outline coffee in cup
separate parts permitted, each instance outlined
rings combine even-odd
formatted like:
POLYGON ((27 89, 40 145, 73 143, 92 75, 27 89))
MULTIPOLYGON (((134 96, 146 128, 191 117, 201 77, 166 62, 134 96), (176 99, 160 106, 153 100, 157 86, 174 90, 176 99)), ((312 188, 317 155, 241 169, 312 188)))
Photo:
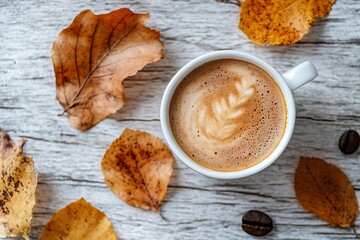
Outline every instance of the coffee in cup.
POLYGON ((185 153, 193 160, 203 167, 217 171, 237 171, 249 168, 259 163, 265 159, 276 149, 284 134, 287 118, 287 106, 282 92, 276 82, 265 71, 251 63, 242 60, 230 59, 221 59, 208 62, 196 68, 185 77, 176 88, 171 100, 169 110, 169 119, 172 133, 176 141, 185 153))

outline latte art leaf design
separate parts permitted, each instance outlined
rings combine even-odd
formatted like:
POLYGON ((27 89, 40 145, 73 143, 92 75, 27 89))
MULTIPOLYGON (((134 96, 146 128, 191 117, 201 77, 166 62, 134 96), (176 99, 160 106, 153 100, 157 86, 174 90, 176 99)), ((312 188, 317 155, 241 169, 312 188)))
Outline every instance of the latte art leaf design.
POLYGON ((218 98, 214 98, 211 102, 210 107, 203 107, 199 110, 199 114, 197 118, 197 126, 201 133, 202 137, 211 142, 218 142, 225 141, 232 137, 237 133, 242 124, 239 119, 245 112, 244 102, 245 104, 254 93, 255 89, 252 83, 243 79, 240 79, 235 82, 235 86, 236 92, 231 93, 227 96, 219 96, 218 98))

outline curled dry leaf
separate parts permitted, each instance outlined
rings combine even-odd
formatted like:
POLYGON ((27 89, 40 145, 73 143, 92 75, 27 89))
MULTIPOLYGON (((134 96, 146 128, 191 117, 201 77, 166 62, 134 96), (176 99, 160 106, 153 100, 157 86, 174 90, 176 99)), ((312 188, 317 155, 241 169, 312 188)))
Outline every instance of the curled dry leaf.
POLYGON ((295 186, 296 196, 303 208, 317 215, 321 219, 327 222, 334 227, 353 227, 354 222, 358 212, 358 202, 353 187, 344 172, 334 165, 327 163, 323 160, 318 158, 301 157, 296 171, 295 180, 295 186))
POLYGON ((335 0, 321 0, 317 1, 307 0, 246 0, 242 3, 241 8, 239 28, 255 43, 261 45, 286 45, 295 43, 302 39, 309 31, 312 25, 317 19, 322 18, 328 15, 335 0))
POLYGON ((147 133, 128 129, 126 129, 120 137, 113 142, 106 152, 102 160, 102 170, 106 183, 116 195, 128 204, 136 207, 160 213, 160 206, 162 201, 166 194, 167 188, 173 169, 173 157, 171 153, 164 143, 159 139, 147 133))
POLYGON ((22 155, 22 148, 24 141, 14 144, 11 140, 8 134, 0 129, 0 170, 1 174, 0 197, 0 238, 21 236, 26 239, 29 239, 29 235, 31 228, 32 211, 35 204, 35 192, 37 184, 37 175, 34 168, 34 164, 33 159, 22 155))
POLYGON ((52 57, 56 79, 56 92, 57 98, 69 116, 69 123, 81 130, 85 130, 90 128, 106 117, 122 108, 124 104, 124 93, 123 80, 129 76, 134 75, 147 64, 157 61, 163 57, 163 45, 158 31, 149 29, 145 25, 149 19, 150 14, 137 14, 128 9, 124 8, 106 14, 94 15, 89 9, 78 14, 69 27, 61 31, 52 48, 52 57))
POLYGON ((111 223, 104 213, 94 207, 84 199, 82 198, 74 202, 59 210, 46 225, 44 230, 39 240, 116 240, 116 234, 111 223))

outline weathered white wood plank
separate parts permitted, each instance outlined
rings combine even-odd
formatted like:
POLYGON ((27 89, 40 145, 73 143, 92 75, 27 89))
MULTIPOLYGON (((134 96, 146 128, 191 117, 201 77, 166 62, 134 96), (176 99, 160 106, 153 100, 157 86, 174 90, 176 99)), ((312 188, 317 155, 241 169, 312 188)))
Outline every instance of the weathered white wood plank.
MULTIPOLYGON (((321 157, 339 166, 347 173, 360 197, 359 153, 349 156, 341 154, 337 146, 338 137, 349 128, 360 130, 360 80, 360 2, 356 0, 338 1, 329 16, 315 24, 309 35, 296 45, 264 48, 253 45, 242 32, 237 29, 239 10, 237 6, 213 1, 96 1, 48 1, 36 0, 10 1, 0 0, 0 126, 9 132, 15 139, 28 138, 25 153, 34 157, 39 175, 39 184, 31 237, 36 240, 53 213, 73 200, 83 197, 107 214, 113 223, 121 239, 253 239, 241 230, 241 217, 247 210, 258 209, 267 212, 277 224, 272 234, 262 239, 354 239, 351 230, 332 228, 301 208, 294 197, 293 179, 299 156, 303 155, 321 157), (211 50, 232 49, 246 51, 264 58, 282 72, 303 61, 311 59, 319 69, 319 78, 295 92, 298 115, 294 136, 285 152, 275 164, 259 174, 245 179, 226 181, 210 179, 193 172, 177 159, 175 169, 163 207, 164 221, 156 214, 129 207, 115 196, 105 185, 100 168, 101 158, 109 144, 127 127, 147 131, 163 139, 159 119, 159 111, 161 96, 168 82, 178 69, 193 58, 211 50), (51 46, 60 30, 68 25, 79 11, 90 8, 96 13, 104 13, 121 7, 129 7, 134 11, 151 13, 150 26, 160 30, 165 44, 166 58, 147 67, 135 76, 126 80, 126 105, 120 112, 86 132, 80 132, 69 125, 66 116, 56 116, 62 110, 55 98, 54 76, 50 55, 51 46)), ((360 226, 360 219, 355 224, 360 226)))

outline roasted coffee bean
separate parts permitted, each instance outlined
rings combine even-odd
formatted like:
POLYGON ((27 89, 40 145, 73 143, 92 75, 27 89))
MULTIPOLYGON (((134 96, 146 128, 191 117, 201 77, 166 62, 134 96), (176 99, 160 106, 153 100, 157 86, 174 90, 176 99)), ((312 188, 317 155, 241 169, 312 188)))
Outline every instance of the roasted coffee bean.
POLYGON ((360 137, 358 133, 354 130, 348 130, 342 134, 339 140, 339 147, 342 152, 346 154, 351 154, 355 152, 359 147, 360 143, 360 137))
POLYGON ((267 234, 272 231, 273 227, 273 222, 271 218, 266 214, 260 211, 254 210, 250 210, 243 216, 242 221, 242 229, 246 232, 251 235, 258 236, 263 236, 267 234))

